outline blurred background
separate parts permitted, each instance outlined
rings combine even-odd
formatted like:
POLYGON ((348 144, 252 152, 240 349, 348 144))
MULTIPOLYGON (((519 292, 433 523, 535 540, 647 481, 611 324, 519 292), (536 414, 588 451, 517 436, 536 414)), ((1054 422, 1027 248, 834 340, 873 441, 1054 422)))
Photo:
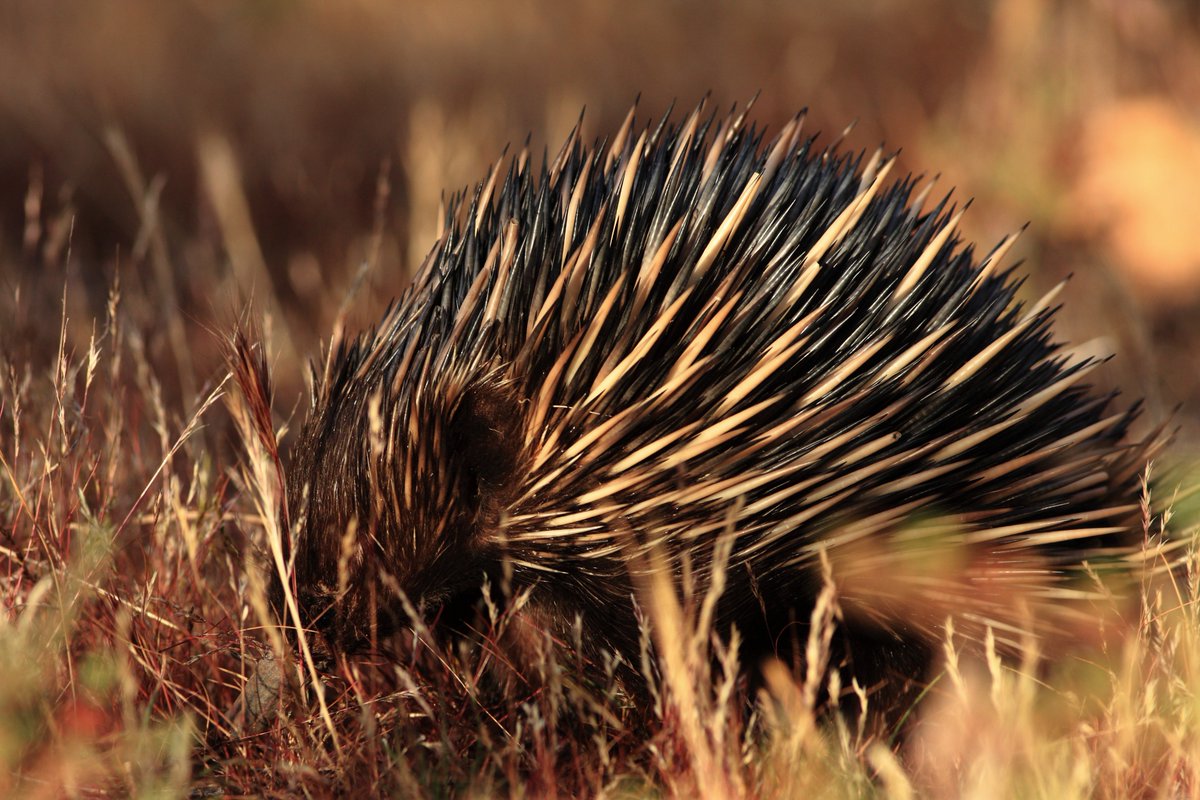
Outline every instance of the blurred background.
POLYGON ((171 408, 182 418, 222 370, 218 335, 251 305, 269 336, 284 415, 304 396, 304 362, 317 354, 364 259, 377 263, 352 301, 351 327, 369 324, 404 284, 433 240, 439 199, 480 181, 508 144, 555 151, 586 106, 586 139, 613 134, 636 97, 643 124, 676 105, 679 117, 707 94, 715 111, 757 98, 751 117, 771 132, 803 106, 811 109, 807 129, 830 143, 852 124, 845 147, 901 149, 901 168, 940 177, 939 186, 973 202, 963 232, 985 248, 1029 222, 1016 250, 1031 275, 1023 293, 1034 298, 1069 274, 1060 335, 1077 343, 1101 336, 1117 356, 1096 380, 1147 401, 1146 426, 1174 417, 1185 452, 1200 441, 1200 7, 1194 0, 845 0, 827 3, 774 0, 586 0, 575 2, 448 0, 437 2, 258 0, 129 0, 119 3, 0 0, 0 354, 35 371, 47 369, 58 349, 60 309, 67 307, 67 347, 81 353, 103 319, 111 286, 119 280, 122 322, 137 334, 171 408))

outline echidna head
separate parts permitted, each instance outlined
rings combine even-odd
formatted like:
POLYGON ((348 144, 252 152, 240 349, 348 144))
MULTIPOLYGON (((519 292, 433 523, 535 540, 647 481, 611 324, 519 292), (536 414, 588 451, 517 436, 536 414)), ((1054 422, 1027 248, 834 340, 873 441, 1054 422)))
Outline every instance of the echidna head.
POLYGON ((293 586, 305 627, 317 629, 340 650, 361 650, 403 624, 413 611, 432 618, 478 593, 482 576, 500 563, 495 534, 501 505, 519 460, 519 406, 503 386, 483 375, 462 375, 452 370, 430 381, 427 366, 407 382, 404 365, 375 358, 379 338, 364 337, 335 357, 333 373, 320 387, 295 449, 287 489, 295 552, 293 586))

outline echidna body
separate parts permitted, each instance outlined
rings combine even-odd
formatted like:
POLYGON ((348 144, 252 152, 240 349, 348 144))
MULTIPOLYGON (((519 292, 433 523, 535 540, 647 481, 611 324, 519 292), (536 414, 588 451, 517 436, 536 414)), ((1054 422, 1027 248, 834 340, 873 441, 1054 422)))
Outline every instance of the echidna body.
POLYGON ((296 529, 294 584, 306 622, 323 630, 334 647, 358 649, 404 619, 399 591, 415 606, 434 610, 505 570, 547 624, 567 626, 580 616, 591 643, 634 656, 639 636, 633 601, 639 569, 686 570, 705 588, 717 540, 732 537, 719 620, 778 638, 787 619, 806 621, 821 584, 831 578, 847 615, 874 643, 930 641, 953 616, 959 630, 991 628, 1003 638, 1039 614, 1047 627, 1063 622, 1084 563, 1119 559, 1127 550, 1148 443, 1121 444, 1134 414, 1082 384, 1096 357, 1063 349, 1051 336, 1054 292, 1032 306, 1016 299, 1019 282, 1000 263, 1011 238, 980 259, 957 239, 948 200, 926 210, 912 177, 888 183, 892 161, 817 149, 796 118, 769 141, 739 116, 704 119, 700 112, 638 132, 630 119, 608 146, 585 147, 574 134, 554 161, 535 170, 523 154, 447 212, 441 235, 412 284, 375 329, 336 349, 318 377, 313 406, 295 449, 287 492, 296 529))

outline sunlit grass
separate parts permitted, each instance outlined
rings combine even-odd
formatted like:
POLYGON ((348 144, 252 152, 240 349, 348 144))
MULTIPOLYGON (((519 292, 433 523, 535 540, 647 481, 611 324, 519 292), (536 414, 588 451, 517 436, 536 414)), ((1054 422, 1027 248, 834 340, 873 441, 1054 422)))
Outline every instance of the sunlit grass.
MULTIPOLYGON (((47 369, 3 370, 4 616, 0 628, 0 792, 13 796, 290 794, 341 795, 802 797, 807 796, 1191 796, 1200 791, 1196 687, 1200 685, 1200 627, 1196 609, 1200 572, 1192 551, 1172 581, 1150 569, 1128 625, 1111 613, 1088 646, 1049 648, 1031 637, 1019 658, 1001 659, 991 636, 979 647, 950 632, 944 670, 914 707, 891 710, 907 721, 900 737, 866 723, 871 700, 828 662, 840 614, 833 582, 820 594, 812 615, 801 673, 768 663, 756 695, 751 697, 735 642, 712 635, 712 614, 729 550, 725 540, 713 554, 713 591, 704 597, 658 576, 640 585, 645 658, 632 668, 648 686, 646 702, 634 701, 617 662, 583 663, 585 627, 560 641, 537 629, 521 596, 485 607, 477 639, 447 639, 421 625, 377 656, 353 660, 314 659, 266 623, 265 572, 278 566, 280 463, 263 364, 244 341, 240 381, 262 380, 258 397, 214 380, 193 417, 172 421, 158 402, 141 356, 114 322, 121 303, 114 291, 108 319, 86 353, 63 352, 47 369), (225 413, 214 399, 222 393, 235 420, 243 454, 235 464, 218 465, 188 444, 201 426, 225 413), (831 708, 828 699, 861 693, 861 703, 831 708)), ((1147 561, 1154 562, 1162 518, 1148 513, 1147 561)))

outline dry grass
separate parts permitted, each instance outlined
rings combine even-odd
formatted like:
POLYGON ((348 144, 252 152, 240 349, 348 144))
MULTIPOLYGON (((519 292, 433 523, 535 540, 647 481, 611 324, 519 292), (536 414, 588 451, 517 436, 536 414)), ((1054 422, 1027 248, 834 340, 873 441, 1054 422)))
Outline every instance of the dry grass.
MULTIPOLYGON (((759 797, 1200 797, 1200 562, 1192 552, 1173 581, 1148 577, 1137 586, 1136 615, 1098 607, 1099 631, 1076 648, 1030 640, 1016 661, 950 636, 945 671, 908 716, 904 738, 877 732, 872 703, 825 668, 839 617, 836 591, 828 587, 813 613, 803 671, 770 664, 752 689, 736 661, 736 643, 711 636, 712 598, 654 580, 641 587, 645 646, 646 698, 628 694, 615 663, 582 664, 584 629, 560 642, 542 635, 518 596, 486 610, 474 646, 420 628, 371 659, 329 661, 266 626, 265 570, 279 568, 287 535, 276 512, 305 359, 329 333, 370 317, 401 287, 432 236, 438 196, 481 177, 507 140, 554 146, 587 104, 589 136, 613 131, 639 90, 648 115, 711 90, 722 106, 763 90, 755 115, 772 126, 808 103, 817 127, 833 132, 858 117, 849 146, 905 145, 904 168, 944 173, 977 197, 967 230, 987 242, 1032 217, 1023 246, 1043 287, 1077 271, 1062 330, 1077 342, 1110 331, 1122 354, 1104 380, 1151 399, 1149 421, 1183 401, 1181 451, 1195 448, 1200 387, 1194 199, 1199 164, 1200 19, 1186 2, 1018 2, 715 3, 684 19, 673 4, 589 2, 569 12, 531 2, 493 4, 456 0, 437 15, 418 6, 366 1, 337 5, 131 2, 123 13, 102 13, 84 1, 0 4, 0 685, 0 796, 154 796, 759 797), (248 394, 230 391, 224 333, 250 295, 262 347, 237 365, 248 394)), ((1168 535, 1189 543, 1192 498, 1179 494, 1153 504, 1176 509, 1168 535)), ((1147 562, 1167 520, 1146 510, 1147 562)))
MULTIPOLYGON (((1200 683, 1200 567, 1193 552, 1175 582, 1146 578, 1136 621, 1099 631, 1096 643, 1047 663, 1032 639, 1019 663, 1003 662, 990 638, 982 651, 949 634, 945 672, 910 713, 908 733, 900 738, 874 733, 861 695, 860 713, 829 707, 826 698, 862 692, 826 669, 840 612, 831 582, 813 610, 804 670, 795 675, 779 664, 767 665, 759 694, 750 698, 733 642, 712 636, 714 599, 658 578, 640 588, 645 614, 644 705, 623 691, 613 663, 581 664, 583 629, 561 642, 529 628, 521 595, 487 608, 477 641, 446 641, 422 625, 378 657, 325 664, 267 627, 262 570, 282 567, 281 471, 264 363, 245 345, 235 367, 245 395, 218 381, 188 419, 170 419, 138 342, 120 327, 120 293, 114 288, 106 321, 83 353, 62 349, 47 370, 7 368, 3 378, 4 617, 0 624, 4 684, 0 691, 0 791, 7 796, 240 796, 699 796, 708 797, 895 796, 1192 796, 1200 794, 1200 737, 1195 689, 1200 683), (217 464, 197 442, 203 423, 218 416, 224 395, 245 454, 235 463, 217 464), (522 625, 523 656, 515 663, 506 644, 522 625)), ((1149 561, 1167 520, 1152 515, 1145 497, 1149 561)), ((713 553, 715 593, 730 549, 727 540, 713 553)))

